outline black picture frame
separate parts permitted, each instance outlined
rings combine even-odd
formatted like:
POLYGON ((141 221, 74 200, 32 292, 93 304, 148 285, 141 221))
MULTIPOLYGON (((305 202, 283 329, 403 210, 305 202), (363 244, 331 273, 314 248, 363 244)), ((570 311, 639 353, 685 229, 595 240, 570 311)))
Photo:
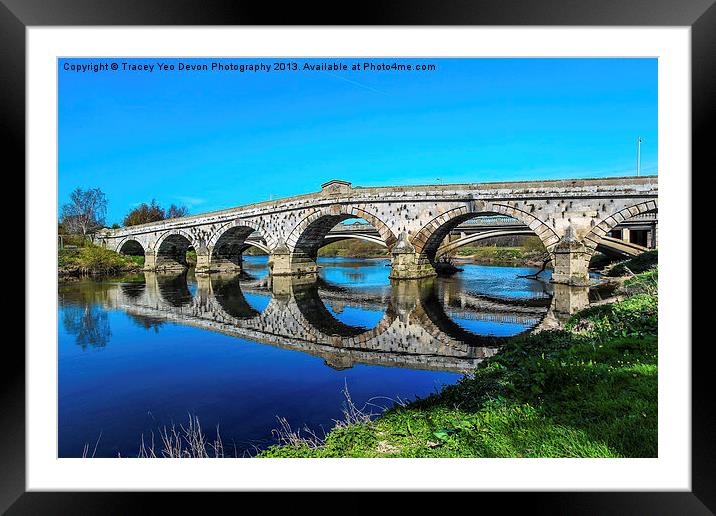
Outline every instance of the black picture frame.
MULTIPOLYGON (((708 129, 716 118, 716 6, 713 0, 478 0, 367 2, 325 6, 316 3, 279 6, 269 3, 210 0, 54 0, 0 0, 0 97, 3 140, 7 145, 3 154, 7 179, 24 176, 25 158, 25 33, 27 26, 198 25, 450 25, 691 26, 692 60, 692 169, 706 173, 715 163, 715 145, 707 139, 708 129)), ((480 502, 499 502, 504 507, 525 504, 532 513, 569 514, 713 514, 716 509, 716 448, 714 444, 715 421, 707 346, 692 345, 692 488, 691 492, 478 493, 480 502)), ((178 493, 144 494, 120 492, 107 493, 25 492, 25 352, 8 337, 0 364, 0 411, 3 421, 0 442, 0 509, 10 514, 125 514, 148 512, 149 503, 158 503, 163 512, 186 506, 186 496, 178 493)), ((345 493, 342 507, 360 507, 359 493, 345 493)), ((278 510, 282 497, 272 497, 272 507, 278 510)), ((244 492, 241 504, 248 508, 251 503, 244 492)), ((420 495, 412 500, 423 503, 420 495)), ((688 206, 683 211, 690 216, 688 206)))

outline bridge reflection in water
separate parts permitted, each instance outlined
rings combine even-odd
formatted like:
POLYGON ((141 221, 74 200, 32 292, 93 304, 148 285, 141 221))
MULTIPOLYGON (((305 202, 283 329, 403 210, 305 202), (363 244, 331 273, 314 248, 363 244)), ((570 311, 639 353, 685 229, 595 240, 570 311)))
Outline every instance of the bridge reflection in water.
POLYGON ((100 302, 108 308, 121 309, 146 328, 169 321, 275 346, 299 351, 323 358, 328 366, 338 369, 351 368, 355 363, 457 372, 471 370, 485 358, 493 355, 509 336, 554 327, 579 308, 588 305, 588 288, 540 284, 551 291, 536 299, 520 300, 484 296, 467 291, 456 281, 433 279, 402 281, 381 288, 357 290, 310 277, 255 277, 246 273, 201 275, 187 274, 166 274, 147 272, 141 281, 108 285, 100 302), (340 315, 348 306, 379 314, 373 327, 352 324, 340 315), (473 323, 497 323, 513 329, 504 333, 473 331, 473 323))

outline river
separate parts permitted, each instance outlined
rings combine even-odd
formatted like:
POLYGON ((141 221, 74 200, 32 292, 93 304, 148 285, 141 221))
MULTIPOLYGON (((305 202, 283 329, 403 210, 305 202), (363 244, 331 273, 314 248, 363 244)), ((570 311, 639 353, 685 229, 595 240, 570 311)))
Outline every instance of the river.
POLYGON ((276 441, 271 431, 279 426, 277 417, 285 418, 293 428, 309 427, 320 434, 341 417, 346 387, 356 405, 375 412, 394 403, 427 396, 444 386, 458 381, 462 374, 496 352, 506 339, 533 330, 543 324, 552 306, 554 293, 547 270, 538 280, 517 277, 537 271, 533 268, 461 265, 464 270, 453 277, 419 281, 404 281, 391 285, 385 260, 334 258, 319 259, 320 277, 316 280, 268 277, 266 257, 245 257, 243 273, 212 275, 143 273, 119 278, 91 279, 59 282, 58 395, 59 457, 82 457, 86 446, 94 457, 136 457, 141 441, 158 440, 160 427, 185 424, 190 414, 197 417, 212 440, 218 428, 228 455, 249 456, 276 441))

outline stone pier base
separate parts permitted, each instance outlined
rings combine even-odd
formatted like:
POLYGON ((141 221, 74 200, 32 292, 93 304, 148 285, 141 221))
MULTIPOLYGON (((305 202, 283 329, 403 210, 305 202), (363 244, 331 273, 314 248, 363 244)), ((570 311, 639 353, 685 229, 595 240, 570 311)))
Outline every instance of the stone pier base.
POLYGON ((270 254, 268 265, 271 276, 290 276, 313 275, 318 274, 318 267, 314 259, 300 252, 291 252, 285 244, 281 244, 270 254))
POLYGON ((554 283, 576 286, 589 286, 588 266, 591 255, 583 244, 575 240, 570 240, 566 239, 559 243, 555 248, 553 252, 553 262, 554 268, 551 281, 554 283))
POLYGON ((168 272, 184 272, 188 267, 186 260, 185 255, 179 254, 158 254, 155 252, 145 252, 145 261, 143 269, 145 271, 168 272))
POLYGON ((197 261, 195 271, 197 273, 205 273, 214 272, 210 266, 210 257, 209 253, 201 253, 197 252, 197 261))
POLYGON ((433 277, 437 275, 434 268, 426 256, 419 253, 393 253, 390 279, 417 279, 433 277))
POLYGON ((156 254, 153 252, 145 252, 145 259, 143 269, 145 271, 154 271, 156 268, 156 254))
POLYGON ((406 233, 401 233, 396 244, 391 250, 392 258, 391 271, 389 278, 393 280, 402 279, 418 279, 432 277, 437 275, 435 270, 425 254, 417 252, 414 247, 409 241, 406 233))
POLYGON ((210 272, 223 273, 240 272, 242 269, 242 259, 213 258, 210 262, 207 259, 207 265, 200 268, 199 257, 197 257, 197 272, 210 272))

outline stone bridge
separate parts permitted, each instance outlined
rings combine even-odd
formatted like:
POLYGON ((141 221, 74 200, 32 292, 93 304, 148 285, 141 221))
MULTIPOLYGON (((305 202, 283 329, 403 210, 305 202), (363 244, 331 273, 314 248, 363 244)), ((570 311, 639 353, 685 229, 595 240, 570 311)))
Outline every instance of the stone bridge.
POLYGON ((346 219, 360 218, 371 224, 391 254, 391 279, 416 279, 435 275, 434 263, 446 236, 463 223, 480 215, 503 215, 519 221, 521 235, 528 230, 540 238, 552 257, 554 266, 552 282, 573 285, 588 285, 588 263, 597 247, 615 243, 607 239, 618 240, 610 232, 629 218, 658 211, 657 176, 640 177, 391 187, 354 187, 346 181, 329 181, 319 192, 263 202, 225 210, 101 232, 98 237, 101 244, 110 249, 129 254, 144 254, 146 270, 178 270, 186 267, 186 252, 191 246, 197 253, 197 273, 241 269, 241 253, 251 245, 247 240, 252 233, 258 233, 268 254, 271 276, 315 275, 317 271, 316 256, 328 233, 346 219))

